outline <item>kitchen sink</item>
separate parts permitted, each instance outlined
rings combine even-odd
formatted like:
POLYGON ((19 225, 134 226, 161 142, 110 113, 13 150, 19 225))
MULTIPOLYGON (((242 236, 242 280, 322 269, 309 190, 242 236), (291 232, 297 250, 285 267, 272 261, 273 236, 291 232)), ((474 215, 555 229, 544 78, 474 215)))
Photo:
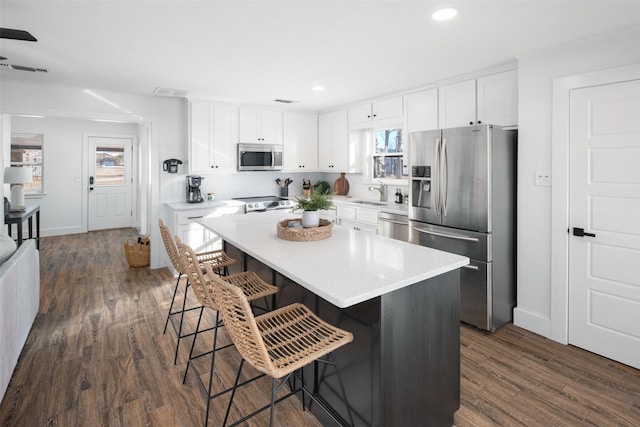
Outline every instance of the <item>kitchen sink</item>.
POLYGON ((388 204, 383 202, 365 201, 352 201, 352 203, 354 203, 366 205, 379 206, 384 206, 388 204))

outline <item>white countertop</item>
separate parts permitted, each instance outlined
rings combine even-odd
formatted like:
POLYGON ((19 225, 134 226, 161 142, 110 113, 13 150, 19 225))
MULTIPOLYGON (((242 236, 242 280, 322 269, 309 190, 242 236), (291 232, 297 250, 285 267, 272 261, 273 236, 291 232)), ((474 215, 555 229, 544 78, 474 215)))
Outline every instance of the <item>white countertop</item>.
POLYGON ((200 219, 196 221, 208 228, 239 249, 340 308, 348 307, 418 282, 459 268, 470 263, 466 257, 354 230, 348 227, 334 225, 331 238, 310 242, 298 242, 279 239, 276 234, 277 223, 283 219, 300 217, 300 214, 278 211, 242 215, 200 219))
POLYGON ((245 203, 241 201, 231 200, 225 200, 217 201, 207 201, 200 203, 174 202, 168 202, 164 204, 174 210, 184 210, 205 209, 209 209, 232 206, 233 207, 243 206, 245 203))

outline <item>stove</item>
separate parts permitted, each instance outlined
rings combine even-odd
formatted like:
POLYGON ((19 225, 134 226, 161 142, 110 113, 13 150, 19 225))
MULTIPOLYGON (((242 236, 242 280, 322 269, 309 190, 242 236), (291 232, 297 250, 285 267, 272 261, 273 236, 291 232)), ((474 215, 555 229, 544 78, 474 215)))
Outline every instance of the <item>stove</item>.
POLYGON ((290 209, 296 205, 295 201, 276 196, 262 196, 260 197, 256 197, 234 198, 233 200, 244 202, 246 213, 256 212, 260 212, 279 209, 290 209))

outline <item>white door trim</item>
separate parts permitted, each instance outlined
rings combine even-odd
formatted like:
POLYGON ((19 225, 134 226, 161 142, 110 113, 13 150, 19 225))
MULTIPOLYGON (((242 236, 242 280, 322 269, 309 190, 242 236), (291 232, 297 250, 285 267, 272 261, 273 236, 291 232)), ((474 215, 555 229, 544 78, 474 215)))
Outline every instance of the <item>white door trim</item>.
POLYGON ((569 227, 569 98, 571 90, 594 86, 640 79, 640 64, 626 66, 557 79, 553 83, 552 144, 552 167, 553 185, 551 191, 551 249, 550 338, 564 344, 568 344, 568 297, 569 285, 568 276, 569 254, 569 235, 567 231, 569 227))
POLYGON ((135 223, 135 218, 137 218, 137 201, 139 196, 138 185, 138 161, 137 157, 138 135, 127 134, 109 133, 83 132, 82 136, 83 140, 82 149, 83 162, 82 171, 83 178, 82 193, 82 229, 84 233, 88 231, 88 201, 89 161, 89 139, 93 137, 100 138, 124 138, 132 140, 133 149, 131 155, 131 176, 133 180, 131 187, 131 209, 133 210, 132 221, 132 227, 135 223))

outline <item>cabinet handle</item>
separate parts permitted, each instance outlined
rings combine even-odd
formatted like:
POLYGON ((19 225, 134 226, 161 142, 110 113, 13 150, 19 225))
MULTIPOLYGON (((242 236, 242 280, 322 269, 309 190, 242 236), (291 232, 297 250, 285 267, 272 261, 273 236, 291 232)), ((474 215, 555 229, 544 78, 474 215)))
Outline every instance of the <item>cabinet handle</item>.
POLYGON ((475 123, 471 121, 469 124, 472 125, 475 123))
POLYGON ((367 118, 371 118, 371 115, 367 115, 367 118))
POLYGON ((481 121, 477 121, 477 124, 481 124, 482 122, 481 121))
POLYGON ((374 118, 378 116, 376 115, 375 113, 373 116, 374 118))

